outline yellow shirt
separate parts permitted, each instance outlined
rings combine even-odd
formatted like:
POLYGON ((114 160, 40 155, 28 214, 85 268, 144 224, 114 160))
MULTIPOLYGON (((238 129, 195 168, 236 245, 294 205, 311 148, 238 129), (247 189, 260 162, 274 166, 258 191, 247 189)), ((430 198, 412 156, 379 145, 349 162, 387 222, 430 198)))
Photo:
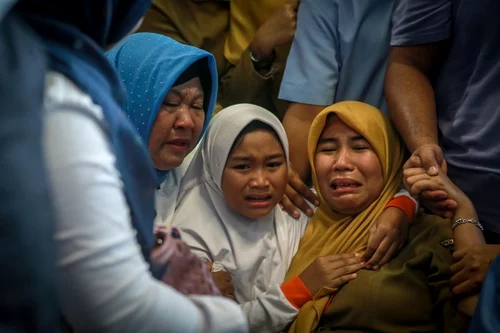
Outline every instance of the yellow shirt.
POLYGON ((219 105, 216 111, 228 106, 239 103, 252 103, 262 106, 282 118, 288 103, 277 99, 287 57, 290 49, 290 45, 277 48, 275 66, 267 73, 256 72, 250 57, 248 48, 243 54, 239 62, 235 66, 226 60, 224 54, 224 48, 229 31, 230 14, 229 1, 205 0, 154 0, 151 8, 147 14, 139 31, 160 33, 183 43, 192 45, 212 53, 216 58, 219 77, 219 95, 218 99, 219 105))

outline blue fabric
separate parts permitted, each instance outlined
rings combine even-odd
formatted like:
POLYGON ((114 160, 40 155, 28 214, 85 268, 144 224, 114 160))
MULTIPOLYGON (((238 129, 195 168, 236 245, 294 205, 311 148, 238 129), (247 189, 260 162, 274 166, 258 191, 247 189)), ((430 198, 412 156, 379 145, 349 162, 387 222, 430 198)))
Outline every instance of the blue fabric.
POLYGON ((362 1, 324 0, 302 0, 299 8, 296 34, 288 58, 278 98, 293 102, 324 106, 346 100, 356 100, 365 102, 387 112, 383 89, 386 65, 390 43, 390 27, 393 4, 393 0, 362 1))
MULTIPOLYGON (((204 91, 206 96, 210 96, 208 105, 204 106, 206 112, 204 125, 200 137, 202 136, 211 117, 216 103, 218 83, 216 63, 212 54, 192 46, 182 44, 170 38, 155 33, 136 33, 128 37, 113 49, 107 52, 106 56, 118 72, 124 85, 128 92, 128 97, 125 109, 126 113, 141 137, 145 145, 148 145, 150 134, 163 101, 175 82, 184 71, 200 59, 206 59, 211 77, 211 91, 204 91)), ((157 170, 160 185, 165 179, 169 171, 157 170)))
POLYGON ((482 287, 481 295, 469 328, 469 333, 496 333, 500 331, 500 256, 496 258, 489 271, 482 287))
POLYGON ((61 0, 20 0, 17 8, 21 11, 36 32, 40 34, 49 54, 50 68, 65 75, 90 96, 94 102, 102 108, 107 125, 107 129, 111 146, 116 156, 116 165, 124 184, 124 191, 131 213, 132 224, 137 232, 137 239, 145 258, 148 262, 153 243, 154 197, 156 178, 148 153, 134 129, 123 113, 120 106, 126 95, 115 71, 105 57, 103 48, 125 36, 136 25, 147 10, 152 1, 126 0, 103 0, 97 1, 75 0, 71 1, 61 0))
POLYGON ((500 146, 498 142, 498 130, 500 126, 500 94, 498 90, 500 83, 500 23, 498 16, 500 9, 500 1, 448 0, 399 0, 396 4, 393 20, 392 45, 414 45, 448 40, 449 48, 444 55, 446 59, 434 84, 438 124, 440 137, 439 142, 443 149, 450 177, 473 201, 480 219, 484 226, 493 232, 500 233, 500 212, 496 198, 500 182, 500 146))
POLYGON ((43 46, 32 31, 12 12, 8 14, 4 11, 0 25, 0 157, 1 164, 0 183, 0 295, 0 332, 58 332, 59 318, 55 289, 55 254, 53 242, 53 229, 54 215, 47 178, 42 150, 42 100, 45 74, 47 69, 46 56, 43 46))

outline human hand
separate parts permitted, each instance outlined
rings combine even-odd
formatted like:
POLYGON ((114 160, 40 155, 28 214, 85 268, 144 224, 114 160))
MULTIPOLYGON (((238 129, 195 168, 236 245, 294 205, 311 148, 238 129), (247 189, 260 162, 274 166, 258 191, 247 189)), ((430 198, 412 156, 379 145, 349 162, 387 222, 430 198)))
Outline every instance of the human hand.
POLYGON ((160 280, 169 285, 178 291, 186 295, 194 294, 207 295, 221 295, 216 286, 208 269, 203 263, 191 250, 188 245, 178 238, 180 234, 172 233, 165 229, 156 232, 157 240, 157 244, 152 251, 151 256, 151 263, 153 267, 164 267, 164 273, 160 280))
MULTIPOLYGON (((212 277, 215 284, 220 291, 223 296, 231 299, 236 301, 234 293, 234 287, 232 283, 232 277, 230 273, 221 270, 216 272, 211 272, 212 277)), ((208 262, 206 264, 210 271, 212 268, 212 263, 208 262)))
POLYGON ((313 210, 306 201, 307 200, 317 206, 319 205, 318 197, 301 179, 291 166, 288 175, 288 182, 284 196, 280 203, 280 205, 288 214, 296 219, 300 217, 300 211, 304 212, 307 216, 311 217, 314 213, 313 210))
POLYGON ((452 218, 459 206, 463 207, 472 205, 469 198, 454 184, 441 169, 436 176, 429 176, 424 168, 411 168, 404 170, 403 175, 404 181, 411 195, 416 198, 421 196, 425 196, 425 194, 442 192, 438 201, 434 200, 432 212, 439 215, 445 218, 452 218))
POLYGON ((250 47, 254 55, 260 60, 264 60, 269 58, 276 47, 287 44, 292 42, 295 34, 297 19, 297 12, 300 0, 288 0, 285 4, 278 8, 272 15, 257 31, 250 47))
POLYGON ((357 276, 356 272, 364 267, 365 263, 361 261, 361 258, 359 254, 336 254, 318 258, 303 271, 299 276, 300 279, 309 290, 312 295, 315 295, 323 287, 334 288, 338 288, 356 278, 357 276))
POLYGON ((500 254, 500 245, 489 245, 483 244, 481 245, 476 245, 457 251, 453 255, 453 259, 455 262, 451 267, 452 276, 450 280, 452 291, 455 295, 469 295, 479 292, 485 279, 487 272, 495 258, 500 254))
POLYGON ((366 250, 361 259, 366 262, 366 268, 377 270, 391 259, 404 245, 408 236, 409 220, 407 216, 403 211, 396 207, 387 207, 382 213, 375 222, 370 231, 366 250))
MULTIPOLYGON (((440 170, 446 174, 447 172, 447 165, 440 147, 435 144, 425 144, 415 151, 405 164, 403 168, 403 180, 405 187, 409 190, 410 186, 406 180, 407 178, 405 175, 406 170, 416 168, 423 168, 429 176, 437 176, 440 170)), ((445 218, 451 218, 456 207, 456 202, 449 200, 446 192, 442 190, 425 190, 416 197, 414 198, 421 200, 423 206, 427 208, 435 214, 445 218)))

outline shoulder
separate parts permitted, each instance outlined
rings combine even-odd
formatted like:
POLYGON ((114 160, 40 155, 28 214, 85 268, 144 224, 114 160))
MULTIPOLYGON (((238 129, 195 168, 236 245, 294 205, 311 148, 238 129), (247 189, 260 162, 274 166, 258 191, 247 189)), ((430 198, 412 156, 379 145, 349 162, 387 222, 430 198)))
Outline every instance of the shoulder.
POLYGON ((409 230, 409 245, 415 248, 416 252, 429 252, 440 253, 446 257, 448 262, 448 257, 451 257, 451 252, 453 249, 453 233, 451 227, 451 223, 447 220, 438 217, 440 216, 423 214, 416 218, 409 230))
POLYGON ((61 73, 50 71, 46 74, 45 81, 44 108, 49 112, 54 110, 63 109, 67 111, 77 111, 85 113, 96 118, 100 121, 104 120, 102 108, 94 103, 89 95, 83 91, 72 81, 61 73))

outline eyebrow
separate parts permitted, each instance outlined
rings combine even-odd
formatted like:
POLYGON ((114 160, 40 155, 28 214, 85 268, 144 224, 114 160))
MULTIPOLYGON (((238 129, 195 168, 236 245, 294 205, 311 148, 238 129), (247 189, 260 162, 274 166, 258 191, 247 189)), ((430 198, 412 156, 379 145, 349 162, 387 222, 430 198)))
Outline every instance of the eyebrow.
MULTIPOLYGON (((322 137, 318 142, 318 144, 327 143, 338 143, 339 140, 337 138, 333 137, 322 137)), ((357 134, 350 137, 349 136, 349 141, 353 142, 364 141, 368 142, 367 141, 362 135, 357 134)))
MULTIPOLYGON (((251 161, 252 159, 251 157, 245 156, 234 156, 230 157, 230 160, 235 161, 251 161)), ((285 157, 283 153, 278 153, 267 156, 265 159, 268 160, 270 160, 278 158, 283 158, 285 157)))

